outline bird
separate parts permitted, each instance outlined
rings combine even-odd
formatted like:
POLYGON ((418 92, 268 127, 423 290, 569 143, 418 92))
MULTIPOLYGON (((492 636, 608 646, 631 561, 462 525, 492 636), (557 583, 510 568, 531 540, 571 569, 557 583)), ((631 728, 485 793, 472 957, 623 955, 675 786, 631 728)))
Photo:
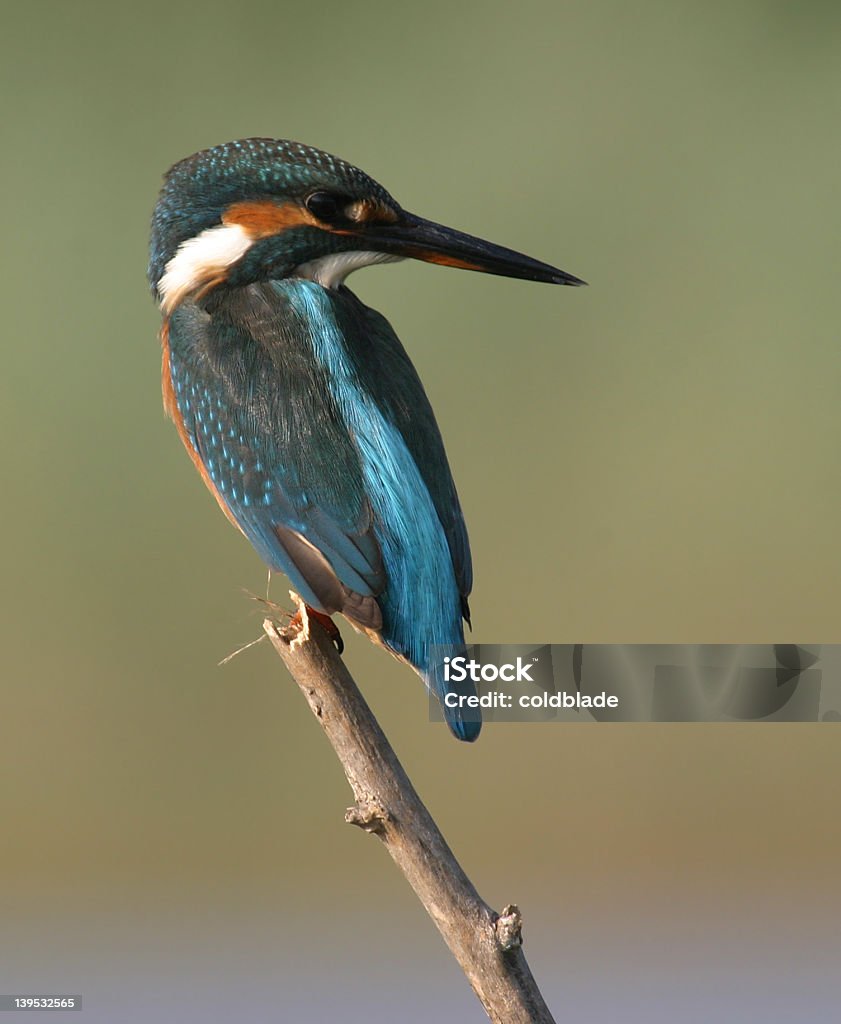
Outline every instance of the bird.
POLYGON ((350 273, 367 266, 411 258, 439 265, 552 284, 579 285, 585 282, 548 264, 412 214, 366 173, 327 152, 288 139, 248 138, 211 147, 175 163, 165 175, 152 218, 148 280, 161 314, 163 404, 198 472, 231 523, 246 537, 272 572, 284 572, 310 612, 342 644, 331 616, 338 614, 415 670, 438 699, 451 732, 460 740, 475 741, 482 725, 473 682, 449 683, 438 651, 464 652, 473 574, 468 534, 439 428, 416 369, 387 319, 361 301, 344 283, 350 273))

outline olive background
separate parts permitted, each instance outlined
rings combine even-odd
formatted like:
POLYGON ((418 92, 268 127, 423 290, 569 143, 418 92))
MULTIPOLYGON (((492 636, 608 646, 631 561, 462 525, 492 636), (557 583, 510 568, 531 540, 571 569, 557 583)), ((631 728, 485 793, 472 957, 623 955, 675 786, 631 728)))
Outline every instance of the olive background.
MULTIPOLYGON (((81 992, 87 1021, 484 1020, 456 965, 379 844, 341 820, 351 796, 321 732, 267 644, 216 664, 259 634, 264 568, 214 505, 160 410, 158 316, 144 280, 149 219, 164 169, 199 148, 252 134, 299 139, 351 160, 384 184, 407 209, 531 254, 588 280, 589 289, 562 289, 405 262, 356 274, 349 285, 389 318, 417 364, 439 419, 469 525, 475 562, 474 639, 489 643, 839 642, 839 509, 838 168, 841 161, 841 8, 829 2, 551 2, 289 3, 80 2, 6 6, 1 40, 4 341, 0 401, 3 497, 0 702, 0 992, 81 992)), ((831 1021, 837 1019, 839 733, 829 725, 491 725, 475 746, 460 745, 429 719, 421 682, 345 626, 346 660, 458 856, 488 902, 522 905, 527 954, 558 1019, 831 1021)))

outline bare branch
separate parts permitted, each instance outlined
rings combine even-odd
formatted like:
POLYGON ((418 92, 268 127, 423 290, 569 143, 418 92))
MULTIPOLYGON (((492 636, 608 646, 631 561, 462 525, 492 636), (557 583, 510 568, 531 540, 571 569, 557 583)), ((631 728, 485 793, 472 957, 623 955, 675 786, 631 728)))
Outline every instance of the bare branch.
POLYGON ((494 1024, 555 1024, 534 980, 522 950, 522 920, 518 907, 510 905, 499 916, 484 902, 446 844, 442 834, 419 797, 348 670, 322 628, 308 618, 304 606, 299 605, 302 624, 297 631, 281 630, 271 618, 264 621, 264 630, 300 688, 338 756, 357 803, 346 812, 346 821, 379 836, 438 928, 494 1024))

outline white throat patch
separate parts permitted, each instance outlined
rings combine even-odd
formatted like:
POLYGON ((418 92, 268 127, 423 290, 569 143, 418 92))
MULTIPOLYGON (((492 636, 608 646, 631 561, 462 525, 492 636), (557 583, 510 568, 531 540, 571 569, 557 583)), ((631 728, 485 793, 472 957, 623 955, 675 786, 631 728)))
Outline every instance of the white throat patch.
POLYGON ((239 260, 246 252, 254 240, 241 224, 222 224, 205 230, 198 235, 183 242, 168 263, 158 285, 162 300, 163 312, 168 313, 187 296, 223 279, 228 268, 239 260))
MULTIPOLYGON (((168 263, 158 284, 163 312, 168 314, 185 298, 224 280, 227 270, 245 254, 255 240, 242 224, 233 223, 214 226, 183 242, 168 263)), ((310 280, 328 289, 335 289, 341 286, 349 274, 366 266, 399 261, 402 257, 385 253, 352 251, 327 255, 300 265, 294 271, 292 275, 310 280)))
POLYGON ((360 251, 351 251, 327 255, 300 265, 294 270, 294 276, 308 279, 328 289, 335 289, 342 285, 349 274, 364 267, 377 264, 400 261, 403 257, 383 253, 360 251))

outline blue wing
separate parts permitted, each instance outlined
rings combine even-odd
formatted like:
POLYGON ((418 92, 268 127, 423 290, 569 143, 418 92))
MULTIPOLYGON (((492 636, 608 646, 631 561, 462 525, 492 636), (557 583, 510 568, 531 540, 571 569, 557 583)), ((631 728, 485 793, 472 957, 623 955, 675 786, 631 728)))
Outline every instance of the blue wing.
POLYGON ((365 628, 380 629, 382 616, 375 598, 387 584, 356 448, 341 421, 323 373, 309 355, 305 326, 277 305, 283 300, 269 285, 254 285, 227 294, 225 304, 183 304, 172 313, 169 326, 169 357, 173 392, 183 429, 203 466, 210 485, 269 567, 287 574, 308 604, 329 613, 341 612, 365 628))

